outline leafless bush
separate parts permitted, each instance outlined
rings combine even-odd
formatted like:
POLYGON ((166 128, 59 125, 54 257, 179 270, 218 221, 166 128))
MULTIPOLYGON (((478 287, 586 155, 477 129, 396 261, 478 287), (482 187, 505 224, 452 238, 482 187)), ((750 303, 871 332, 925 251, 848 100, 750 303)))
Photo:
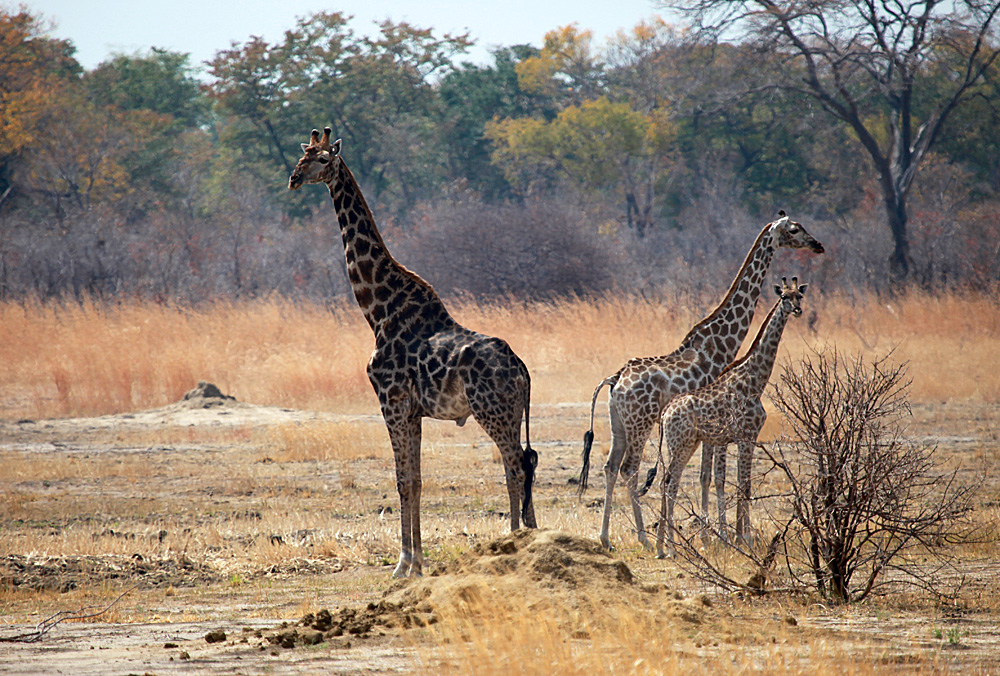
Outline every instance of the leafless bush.
POLYGON ((892 364, 891 355, 867 362, 861 357, 846 358, 833 350, 816 353, 784 371, 768 396, 789 424, 790 440, 764 450, 787 480, 791 524, 785 548, 793 581, 813 587, 825 598, 841 602, 859 601, 895 582, 912 583, 936 594, 945 587, 940 571, 950 563, 949 548, 967 534, 973 487, 960 485, 955 471, 946 472, 934 458, 934 449, 913 442, 903 437, 902 421, 908 414, 906 364, 892 364))
POLYGON ((492 205, 464 196, 427 209, 403 233, 389 230, 390 244, 401 261, 427 278, 440 292, 468 294, 477 297, 553 297, 599 293, 613 288, 615 271, 621 262, 621 251, 612 238, 601 235, 599 220, 577 208, 556 201, 492 205))

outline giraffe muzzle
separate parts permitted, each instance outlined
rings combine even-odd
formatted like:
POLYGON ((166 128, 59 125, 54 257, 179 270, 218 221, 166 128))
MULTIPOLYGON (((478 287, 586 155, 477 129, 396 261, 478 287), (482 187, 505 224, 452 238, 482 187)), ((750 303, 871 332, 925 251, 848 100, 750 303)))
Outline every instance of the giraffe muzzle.
POLYGON ((289 178, 288 187, 289 190, 296 190, 302 186, 303 182, 301 175, 293 173, 289 178))

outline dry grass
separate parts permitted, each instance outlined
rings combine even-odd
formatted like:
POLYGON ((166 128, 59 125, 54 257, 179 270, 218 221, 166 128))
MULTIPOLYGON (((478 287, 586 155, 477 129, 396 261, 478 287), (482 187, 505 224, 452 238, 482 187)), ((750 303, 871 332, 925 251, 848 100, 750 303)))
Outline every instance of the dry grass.
POLYGON ((292 423, 273 426, 266 431, 266 439, 275 452, 275 459, 281 462, 320 461, 337 461, 345 463, 356 460, 376 458, 391 453, 384 424, 379 420, 355 420, 296 424, 292 423))
MULTIPOLYGON (((757 674, 836 676, 861 676, 902 673, 889 652, 883 648, 856 646, 849 655, 841 646, 828 644, 820 635, 785 621, 790 613, 778 605, 765 610, 763 619, 724 614, 703 618, 695 610, 689 611, 687 621, 670 620, 655 604, 638 608, 613 598, 586 599, 580 607, 568 608, 487 594, 470 600, 464 614, 445 617, 431 632, 431 640, 417 647, 420 658, 420 673, 445 675, 504 676, 508 674, 579 676, 610 675, 663 676, 698 674, 728 675, 757 674)), ((905 674, 940 673, 932 662, 922 664, 907 660, 905 674)))
MULTIPOLYGON (((150 408, 176 401, 199 380, 209 380, 240 400, 305 409, 377 413, 377 405, 364 371, 372 345, 371 334, 353 307, 338 307, 332 312, 318 305, 273 299, 236 303, 217 303, 194 309, 158 305, 0 304, 0 388, 4 393, 0 411, 4 419, 94 415, 150 408)), ((1000 374, 990 366, 1000 350, 1000 306, 990 297, 929 296, 915 293, 893 301, 819 296, 807 299, 806 311, 818 313, 813 333, 805 320, 796 320, 787 328, 781 354, 791 359, 812 348, 835 342, 841 350, 882 354, 895 349, 896 358, 910 360, 914 401, 966 400, 1000 402, 1000 374)), ((588 401, 594 385, 632 356, 662 354, 674 348, 688 328, 712 303, 696 309, 632 297, 553 303, 489 305, 454 304, 453 313, 468 327, 505 338, 526 362, 533 375, 533 402, 545 403, 588 401)))

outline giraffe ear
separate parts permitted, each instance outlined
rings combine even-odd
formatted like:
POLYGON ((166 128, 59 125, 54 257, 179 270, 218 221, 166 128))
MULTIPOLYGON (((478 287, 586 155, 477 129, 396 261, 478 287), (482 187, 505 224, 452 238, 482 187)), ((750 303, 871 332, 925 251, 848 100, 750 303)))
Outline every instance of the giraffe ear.
POLYGON ((304 153, 306 150, 306 149, 310 147, 310 144, 302 143, 300 145, 304 153))
POLYGON ((341 150, 342 140, 338 138, 332 145, 331 152, 333 156, 339 156, 341 150))
POLYGON ((775 283, 774 288, 774 289, 776 293, 779 297, 782 295, 782 289, 780 285, 776 284, 775 283))
POLYGON ((809 285, 809 284, 806 283, 799 286, 798 289, 800 295, 804 295, 809 285))

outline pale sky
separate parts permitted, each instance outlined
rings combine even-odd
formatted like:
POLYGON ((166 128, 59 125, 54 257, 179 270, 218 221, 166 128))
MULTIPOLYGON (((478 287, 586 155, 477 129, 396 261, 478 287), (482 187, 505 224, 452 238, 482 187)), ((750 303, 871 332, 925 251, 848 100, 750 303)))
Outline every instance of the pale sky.
MULTIPOLYGON (((469 32, 478 45, 461 59, 483 64, 490 63, 489 48, 525 43, 541 46, 546 31, 572 23, 592 31, 598 46, 620 29, 630 29, 641 21, 660 13, 654 0, 503 0, 480 1, 442 0, 342 0, 323 2, 316 0, 160 0, 21 0, 34 15, 41 15, 55 25, 50 35, 71 40, 77 48, 76 59, 88 70, 107 59, 112 53, 146 51, 153 46, 190 54, 190 65, 197 66, 234 42, 244 42, 255 34, 272 44, 281 41, 284 31, 294 27, 296 19, 320 10, 341 11, 354 17, 349 26, 358 34, 374 34, 376 20, 408 21, 420 28, 434 28, 434 36, 469 32)), ((20 3, 15 0, 0 0, 4 8, 13 9, 20 3)))

